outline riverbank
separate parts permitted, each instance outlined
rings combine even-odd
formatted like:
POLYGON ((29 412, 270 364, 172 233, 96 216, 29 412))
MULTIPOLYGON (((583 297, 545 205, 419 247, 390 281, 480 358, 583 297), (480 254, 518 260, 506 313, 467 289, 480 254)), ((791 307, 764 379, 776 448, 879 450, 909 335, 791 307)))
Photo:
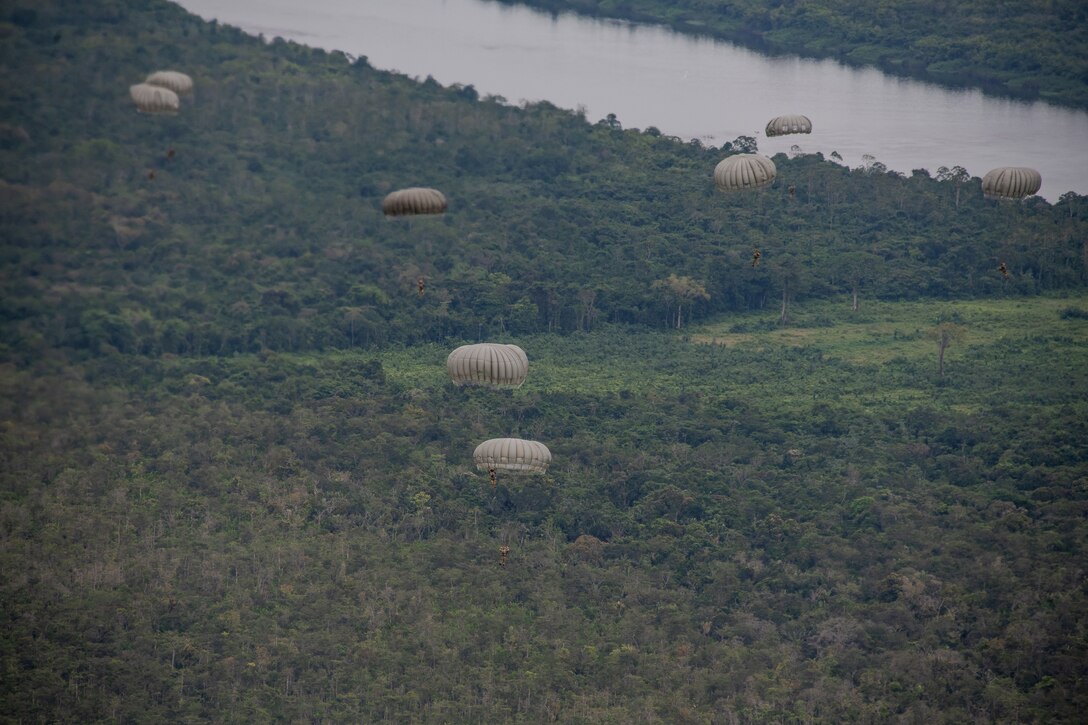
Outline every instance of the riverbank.
POLYGON ((512 104, 543 99, 561 108, 580 109, 591 123, 613 114, 625 128, 659 129, 661 133, 718 147, 742 135, 757 137, 760 153, 793 153, 795 144, 806 153, 821 153, 854 168, 876 161, 907 176, 914 170, 960 166, 978 178, 997 166, 1032 166, 1044 176, 1039 194, 1053 203, 1069 190, 1088 194, 1082 170, 1088 165, 1088 113, 1037 102, 1032 104, 988 97, 977 91, 951 91, 936 85, 893 78, 874 69, 853 69, 834 62, 787 57, 771 58, 734 44, 678 33, 662 26, 600 20, 568 12, 555 18, 526 5, 511 6, 477 0, 372 0, 363 7, 332 0, 309 2, 304 11, 297 0, 235 0, 226 7, 211 0, 184 0, 183 5, 192 12, 257 33, 363 57, 376 68, 394 69, 421 80, 431 75, 440 85, 471 85, 481 98, 502 97, 512 104), (812 135, 766 138, 761 133, 769 117, 786 112, 803 112, 815 122, 812 135))

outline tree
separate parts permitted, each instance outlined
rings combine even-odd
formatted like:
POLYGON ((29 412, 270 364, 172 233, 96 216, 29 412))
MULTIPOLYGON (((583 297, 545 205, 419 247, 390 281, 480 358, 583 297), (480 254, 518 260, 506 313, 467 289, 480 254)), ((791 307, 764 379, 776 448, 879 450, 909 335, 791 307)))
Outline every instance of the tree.
POLYGON ((596 289, 580 289, 576 295, 580 305, 578 313, 578 329, 583 330, 589 330, 592 326, 597 316, 597 312, 595 305, 597 294, 596 289))
POLYGON ((880 257, 874 254, 859 251, 847 256, 842 267, 851 291, 851 309, 855 311, 859 310, 859 287, 875 278, 882 261, 880 257))
POLYGON ((354 349, 355 341, 355 323, 364 318, 364 307, 343 307, 342 310, 346 319, 349 323, 350 333, 350 347, 354 349))
POLYGON ((703 284, 687 276, 681 277, 671 273, 668 278, 653 282, 652 289, 663 291, 670 314, 672 303, 676 305, 675 327, 680 330, 683 321, 682 308, 685 303, 691 304, 700 299, 709 301, 710 295, 703 284))
POLYGON ((780 279, 782 288, 781 306, 779 324, 786 324, 790 323, 790 305, 795 293, 802 285, 806 281, 803 277, 803 269, 797 258, 791 254, 779 258, 773 266, 773 273, 780 279))
POLYGON ((600 120, 597 125, 605 127, 615 131, 619 131, 622 130, 622 124, 614 113, 607 114, 605 119, 600 120))
POLYGON ((742 135, 736 138, 730 145, 733 151, 739 153, 755 153, 758 151, 757 142, 754 137, 742 135))
POLYGON ((887 173, 887 166, 878 160, 871 154, 863 154, 862 159, 862 165, 857 169, 868 175, 879 174, 887 173))
POLYGON ((965 182, 970 180, 970 174, 961 166, 956 165, 950 170, 948 167, 942 166, 938 168, 937 180, 943 182, 952 181, 955 185, 955 205, 958 210, 960 204, 960 193, 962 186, 965 182))
POLYGON ((943 379, 944 373, 944 357, 946 349, 954 342, 959 342, 966 336, 967 330, 966 326, 951 322, 943 322, 939 324, 928 333, 928 337, 936 341, 938 345, 938 369, 939 377, 943 379))

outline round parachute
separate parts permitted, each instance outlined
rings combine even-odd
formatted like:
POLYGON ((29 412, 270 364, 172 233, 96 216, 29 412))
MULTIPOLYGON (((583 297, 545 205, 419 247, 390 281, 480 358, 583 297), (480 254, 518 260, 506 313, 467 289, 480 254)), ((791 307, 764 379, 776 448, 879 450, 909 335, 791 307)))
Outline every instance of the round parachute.
POLYGON ((166 88, 141 83, 130 87, 130 95, 139 112, 146 114, 161 115, 172 115, 177 113, 180 103, 177 94, 166 88))
POLYGON ((507 344, 482 343, 458 347, 447 357, 447 368, 450 377, 456 385, 477 385, 500 388, 516 388, 521 386, 526 378, 528 370, 528 359, 526 354, 519 346, 507 344))
POLYGON ((538 442, 513 438, 499 438, 483 442, 474 451, 473 458, 479 470, 504 470, 531 473, 545 473, 551 459, 551 454, 546 446, 538 442))
POLYGON ((180 72, 174 71, 157 71, 148 76, 145 82, 146 84, 160 87, 168 89, 179 95, 191 93, 193 89, 193 82, 190 76, 180 72))
POLYGON ((768 122, 765 130, 766 136, 771 137, 792 134, 810 134, 812 131, 812 123, 808 117, 801 115, 783 115, 775 118, 768 122))
POLYGON ((774 164, 768 157, 758 154, 737 154, 726 158, 719 162, 714 171, 714 179, 716 187, 723 191, 731 191, 764 187, 770 185, 776 177, 776 169, 774 164))
POLYGON ((383 213, 388 216, 394 216, 428 214, 440 214, 445 212, 448 205, 445 196, 437 189, 413 187, 399 190, 392 192, 385 197, 382 203, 383 213))
POLYGON ((982 184, 983 193, 988 198, 1018 200, 1037 193, 1041 186, 1041 176, 1039 172, 1033 169, 1024 167, 1000 167, 990 171, 983 177, 982 184))

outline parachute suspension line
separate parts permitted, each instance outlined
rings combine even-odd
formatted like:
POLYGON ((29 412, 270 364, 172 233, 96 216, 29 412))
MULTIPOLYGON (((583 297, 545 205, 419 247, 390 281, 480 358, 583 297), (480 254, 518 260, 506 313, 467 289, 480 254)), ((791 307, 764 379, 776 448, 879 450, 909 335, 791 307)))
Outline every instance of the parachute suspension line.
MULTIPOLYGON (((492 486, 493 496, 496 492, 498 470, 510 471, 516 474, 545 474, 551 461, 551 453, 543 443, 515 438, 489 439, 480 444, 472 454, 478 470, 486 470, 492 486)), ((500 543, 504 548, 510 536, 508 529, 501 534, 500 543)), ((501 563, 505 566, 505 555, 501 563)), ((511 348, 515 346, 505 346, 511 348)))

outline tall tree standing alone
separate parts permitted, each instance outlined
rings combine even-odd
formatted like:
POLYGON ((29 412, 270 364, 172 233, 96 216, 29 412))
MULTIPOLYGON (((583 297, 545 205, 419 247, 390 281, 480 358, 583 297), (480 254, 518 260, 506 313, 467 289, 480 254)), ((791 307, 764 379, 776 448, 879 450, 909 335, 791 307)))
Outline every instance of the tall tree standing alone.
POLYGON ((773 267, 775 275, 779 278, 782 288, 781 308, 779 320, 779 324, 790 324, 790 304, 795 294, 805 283, 802 266, 795 256, 787 255, 777 259, 773 267))
POLYGON ((354 349, 355 341, 355 323, 364 318, 364 308, 356 306, 350 306, 341 308, 344 315, 344 319, 349 322, 350 334, 350 347, 354 349))
POLYGON ((967 328, 962 325, 950 322, 944 322, 939 324, 929 332, 929 337, 937 341, 938 347, 938 371, 939 377, 943 379, 944 373, 944 358, 946 349, 954 342, 959 342, 966 336, 967 328))
POLYGON ((851 299, 851 309, 856 312, 859 308, 859 289, 874 279, 883 260, 877 255, 860 251, 852 254, 844 260, 843 269, 850 289, 851 299))

